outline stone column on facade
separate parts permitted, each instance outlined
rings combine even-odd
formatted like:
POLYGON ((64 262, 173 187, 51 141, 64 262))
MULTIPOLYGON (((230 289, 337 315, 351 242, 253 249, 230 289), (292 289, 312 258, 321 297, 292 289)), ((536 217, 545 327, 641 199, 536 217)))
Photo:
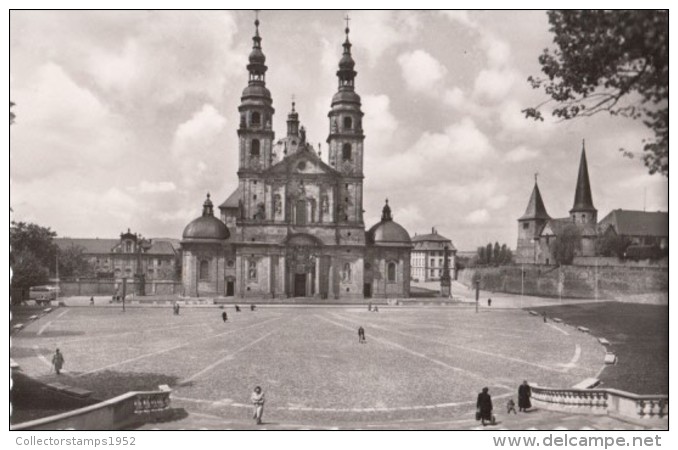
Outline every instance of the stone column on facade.
POLYGON ((314 296, 318 298, 320 297, 320 256, 316 256, 315 259, 315 283, 314 296))

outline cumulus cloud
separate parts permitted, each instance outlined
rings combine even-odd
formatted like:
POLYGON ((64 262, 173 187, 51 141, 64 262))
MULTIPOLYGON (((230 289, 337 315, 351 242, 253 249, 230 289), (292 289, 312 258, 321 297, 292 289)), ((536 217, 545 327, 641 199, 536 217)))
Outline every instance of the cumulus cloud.
POLYGON ((462 25, 474 30, 479 27, 478 23, 473 19, 470 16, 468 11, 461 11, 459 10, 453 11, 447 10, 449 11, 441 11, 441 14, 448 18, 450 20, 454 22, 462 25))
POLYGON ((391 101, 387 95, 381 94, 379 95, 367 95, 363 97, 363 110, 365 114, 364 127, 377 136, 389 135, 395 131, 398 125, 398 121, 393 114, 390 107, 391 101))
POLYGON ((511 150, 505 154, 505 159, 510 162, 520 162, 536 158, 539 154, 539 152, 533 149, 528 148, 525 146, 520 146, 511 150))
POLYGON ((411 14, 407 11, 366 11, 351 11, 351 39, 359 50, 367 54, 369 66, 374 66, 382 55, 391 49, 405 43, 412 42, 421 27, 419 16, 411 14))
POLYGON ((465 221, 470 224, 474 224, 478 225, 487 223, 490 219, 490 213, 485 209, 478 209, 473 211, 466 216, 465 221))
POLYGON ((172 192, 176 190, 176 186, 174 182, 168 181, 151 182, 144 180, 141 181, 137 190, 141 193, 163 193, 172 192))
POLYGON ((473 93, 475 98, 481 101, 490 102, 499 102, 507 97, 518 78, 517 72, 510 69, 498 69, 500 70, 491 69, 487 70, 483 69, 478 74, 475 80, 473 93))
POLYGON ((426 160, 439 164, 462 161, 477 161, 487 156, 493 151, 493 147, 488 137, 478 128, 473 120, 467 117, 449 126, 441 133, 424 132, 412 149, 413 153, 421 156, 426 160))
POLYGON ((191 116, 193 117, 177 126, 171 148, 172 154, 179 165, 180 175, 184 184, 190 188, 208 189, 215 186, 223 175, 227 160, 237 160, 237 143, 226 128, 227 120, 210 104, 205 104, 191 116), (231 149, 230 154, 225 151, 224 142, 229 142, 229 137, 231 144, 226 147, 231 149))
POLYGON ((419 49, 414 51, 401 54, 398 58, 398 62, 401 68, 403 78, 410 89, 416 92, 430 90, 442 81, 448 70, 436 59, 424 50, 419 49))
POLYGON ((102 166, 117 164, 126 151, 123 141, 129 138, 129 132, 122 127, 120 118, 112 113, 99 97, 87 88, 78 85, 62 67, 53 63, 47 63, 37 68, 31 76, 13 89, 12 100, 18 105, 13 109, 17 116, 16 123, 12 128, 12 174, 15 179, 38 176, 45 176, 56 170, 73 170, 84 169, 91 165, 102 166))

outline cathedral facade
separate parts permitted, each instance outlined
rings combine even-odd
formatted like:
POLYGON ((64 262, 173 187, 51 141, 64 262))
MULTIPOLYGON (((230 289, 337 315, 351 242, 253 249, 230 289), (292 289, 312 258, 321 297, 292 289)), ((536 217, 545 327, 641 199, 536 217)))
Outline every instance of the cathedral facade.
POLYGON ((185 227, 182 239, 182 282, 185 296, 194 297, 207 296, 268 299, 302 297, 323 300, 359 301, 368 298, 392 298, 409 296, 411 239, 407 231, 393 220, 388 200, 383 208, 381 221, 366 231, 363 216, 363 185, 364 135, 360 97, 355 90, 355 63, 352 57, 348 26, 337 73, 339 86, 330 103, 327 162, 306 140, 306 133, 293 104, 287 118, 286 136, 276 141, 272 125, 274 110, 271 94, 265 83, 267 69, 257 22, 247 69, 249 78, 241 98, 238 134, 239 153, 238 188, 220 205, 217 219, 209 194, 203 205, 203 214, 185 227))

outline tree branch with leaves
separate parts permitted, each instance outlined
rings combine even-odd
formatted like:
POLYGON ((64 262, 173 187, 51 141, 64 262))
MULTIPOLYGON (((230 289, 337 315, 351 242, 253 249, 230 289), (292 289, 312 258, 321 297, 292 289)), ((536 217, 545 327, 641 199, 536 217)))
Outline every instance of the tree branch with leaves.
MULTIPOLYGON (((653 133, 653 137, 643 141, 642 159, 651 174, 658 173, 668 177, 668 12, 653 10, 568 10, 547 12, 556 48, 545 49, 539 59, 544 77, 529 76, 528 81, 534 89, 543 89, 549 98, 536 106, 522 110, 527 118, 544 121, 544 109, 552 106, 551 115, 562 120, 593 116, 602 113, 639 120, 653 133)), ((620 149, 626 157, 634 157, 634 152, 620 149)))

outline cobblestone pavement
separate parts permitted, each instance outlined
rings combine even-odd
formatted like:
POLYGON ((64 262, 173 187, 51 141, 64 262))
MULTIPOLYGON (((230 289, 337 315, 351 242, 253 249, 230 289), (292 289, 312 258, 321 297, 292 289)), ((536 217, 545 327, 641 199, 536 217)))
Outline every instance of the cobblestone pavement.
MULTIPOLYGON (((173 315, 170 308, 130 308, 125 312, 111 308, 83 307, 59 308, 30 323, 13 337, 11 356, 26 374, 46 382, 57 382, 92 391, 95 398, 109 398, 133 390, 155 390, 160 383, 172 387, 172 406, 189 412, 187 419, 155 425, 170 428, 238 428, 251 426, 249 396, 254 385, 262 385, 267 396, 265 418, 272 421, 264 427, 301 428, 413 428, 469 429, 479 425, 468 417, 475 408, 475 395, 484 386, 488 386, 498 408, 510 395, 515 397, 518 384, 524 379, 543 386, 571 386, 598 373, 603 366, 604 349, 594 337, 567 326, 547 323, 520 310, 486 309, 477 314, 470 308, 440 307, 415 308, 383 307, 379 313, 370 313, 363 307, 260 307, 255 311, 236 312, 228 306, 229 322, 223 323, 220 308, 182 308, 180 316, 173 315), (65 373, 59 376, 50 372, 49 358, 58 346, 66 357, 65 373), (367 345, 358 344, 357 328, 362 325, 366 329, 367 345)), ((554 422, 531 422, 533 415, 522 415, 520 419, 509 418, 497 428, 522 429, 532 426, 550 428, 554 422)), ((574 426, 596 426, 592 425, 572 419, 574 426)), ((620 422, 618 427, 631 427, 620 422)))

